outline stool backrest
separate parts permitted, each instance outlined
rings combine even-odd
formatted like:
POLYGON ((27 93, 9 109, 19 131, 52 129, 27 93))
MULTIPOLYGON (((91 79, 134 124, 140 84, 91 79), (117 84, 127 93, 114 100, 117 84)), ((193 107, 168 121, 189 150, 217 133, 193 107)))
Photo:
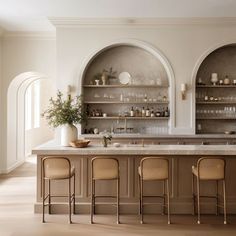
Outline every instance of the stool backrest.
POLYGON ((145 157, 147 158, 143 158, 140 163, 141 178, 144 180, 153 180, 164 179, 168 179, 169 171, 169 163, 168 159, 160 157, 145 157))
POLYGON ((224 179, 225 177, 225 160, 221 158, 214 158, 208 157, 204 157, 199 159, 197 165, 198 175, 200 179, 206 179, 213 180, 224 179))
POLYGON ((42 177, 45 178, 67 178, 70 176, 71 172, 71 164, 69 159, 65 157, 57 156, 49 156, 51 157, 47 157, 43 158, 42 163, 42 177))
POLYGON ((100 157, 96 157, 91 160, 92 167, 92 178, 95 179, 115 179, 119 178, 119 163, 117 159, 113 158, 100 157))

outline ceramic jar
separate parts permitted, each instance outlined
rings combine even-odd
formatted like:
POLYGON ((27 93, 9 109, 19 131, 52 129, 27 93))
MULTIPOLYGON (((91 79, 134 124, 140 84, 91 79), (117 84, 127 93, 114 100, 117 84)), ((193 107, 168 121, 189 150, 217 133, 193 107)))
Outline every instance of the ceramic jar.
POLYGON ((73 141, 77 140, 77 129, 74 125, 66 124, 61 127, 61 146, 70 146, 70 142, 73 141))

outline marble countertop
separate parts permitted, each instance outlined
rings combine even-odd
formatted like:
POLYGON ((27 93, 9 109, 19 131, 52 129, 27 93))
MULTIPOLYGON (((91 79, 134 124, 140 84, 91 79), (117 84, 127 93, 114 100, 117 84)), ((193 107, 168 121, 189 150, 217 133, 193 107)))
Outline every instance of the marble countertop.
MULTIPOLYGON (((214 139, 226 139, 224 138, 230 139, 234 139, 236 138, 236 134, 195 134, 187 134, 183 135, 173 134, 163 134, 157 135, 149 134, 131 133, 128 133, 124 134, 112 134, 113 138, 161 138, 159 139, 164 138, 174 139, 181 138, 189 139, 187 138, 199 139, 197 138, 201 139, 205 138, 209 139, 213 138, 214 139)), ((81 137, 88 138, 100 138, 101 136, 101 134, 82 134, 81 137)))
POLYGON ((122 145, 119 147, 115 147, 111 145, 105 148, 101 145, 92 145, 92 144, 85 148, 63 147, 57 144, 53 141, 51 141, 39 146, 32 150, 32 154, 43 155, 124 155, 122 156, 129 155, 178 155, 223 155, 236 156, 236 145, 144 145, 144 147, 141 145, 122 145))

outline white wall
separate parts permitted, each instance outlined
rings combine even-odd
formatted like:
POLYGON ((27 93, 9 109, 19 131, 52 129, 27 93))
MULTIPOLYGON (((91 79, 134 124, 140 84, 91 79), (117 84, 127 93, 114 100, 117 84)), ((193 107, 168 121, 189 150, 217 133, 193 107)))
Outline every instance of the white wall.
POLYGON ((81 66, 86 59, 97 50, 105 46, 110 42, 112 43, 119 39, 131 38, 147 42, 160 50, 167 58, 172 66, 175 75, 176 87, 176 96, 173 100, 176 102, 175 133, 183 134, 194 133, 194 116, 191 115, 193 111, 192 82, 192 74, 195 66, 200 57, 208 50, 216 45, 232 42, 236 42, 236 28, 235 24, 230 25, 220 24, 205 24, 201 23, 193 24, 152 24, 148 25, 147 20, 145 25, 120 25, 98 24, 89 22, 89 24, 71 25, 67 22, 67 24, 60 23, 57 28, 57 64, 58 78, 57 83, 59 88, 64 89, 68 83, 75 86, 77 91, 80 90, 78 86, 80 84, 79 77, 81 66), (181 100, 180 91, 180 83, 187 83, 189 88, 186 101, 181 100))
MULTIPOLYGON (((0 111, 2 111, 2 97, 3 99, 2 94, 2 78, 3 80, 2 75, 2 31, 0 27, 0 111)), ((0 173, 2 169, 3 159, 3 142, 2 138, 4 137, 1 136, 2 132, 3 125, 2 122, 2 117, 0 114, 0 173)))
POLYGON ((4 173, 9 170, 17 164, 15 159, 11 156, 12 160, 6 160, 7 152, 6 148, 7 146, 6 140, 7 134, 7 90, 12 80, 18 75, 22 73, 32 71, 40 73, 44 75, 50 79, 55 80, 56 62, 56 43, 54 35, 42 34, 38 35, 30 34, 20 34, 5 34, 3 38, 2 47, 2 53, 3 57, 2 66, 2 78, 3 78, 1 90, 2 94, 2 107, 0 115, 2 121, 1 123, 3 128, 1 134, 2 144, 3 146, 1 155, 2 157, 1 169, 4 173))
MULTIPOLYGON (((31 114, 32 120, 32 128, 25 131, 25 153, 26 155, 30 155, 33 148, 54 138, 54 133, 53 129, 49 127, 46 120, 40 115, 39 125, 39 127, 35 128, 34 126, 35 104, 34 100, 32 99, 31 114)), ((34 92, 35 92, 33 88, 34 83, 35 83, 39 82, 40 88, 40 114, 47 108, 49 103, 48 102, 51 97, 54 96, 56 92, 54 87, 50 80, 42 79, 41 80, 37 80, 32 83, 26 90, 31 89, 32 93, 32 98, 34 98, 34 92)))

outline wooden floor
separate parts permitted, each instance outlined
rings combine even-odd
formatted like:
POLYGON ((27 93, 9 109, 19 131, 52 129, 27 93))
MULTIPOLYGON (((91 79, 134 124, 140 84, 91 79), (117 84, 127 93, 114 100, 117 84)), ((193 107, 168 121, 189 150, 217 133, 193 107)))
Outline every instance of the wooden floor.
POLYGON ((26 163, 9 174, 0 176, 0 236, 76 236, 88 236, 92 235, 99 236, 112 236, 125 235, 136 236, 144 235, 185 236, 203 235, 201 236, 236 235, 236 216, 229 216, 229 225, 223 225, 223 220, 222 216, 202 216, 203 225, 196 225, 196 218, 190 215, 176 216, 172 216, 172 220, 173 224, 167 225, 166 216, 153 215, 145 216, 146 224, 142 225, 139 224, 139 217, 135 215, 131 216, 121 216, 121 225, 116 225, 116 216, 100 215, 95 216, 95 225, 89 225, 89 215, 79 215, 73 216, 73 225, 67 224, 68 220, 67 215, 54 215, 46 216, 47 224, 41 224, 41 215, 33 214, 33 206, 35 198, 35 184, 36 180, 35 175, 36 164, 34 158, 30 158, 26 163))

